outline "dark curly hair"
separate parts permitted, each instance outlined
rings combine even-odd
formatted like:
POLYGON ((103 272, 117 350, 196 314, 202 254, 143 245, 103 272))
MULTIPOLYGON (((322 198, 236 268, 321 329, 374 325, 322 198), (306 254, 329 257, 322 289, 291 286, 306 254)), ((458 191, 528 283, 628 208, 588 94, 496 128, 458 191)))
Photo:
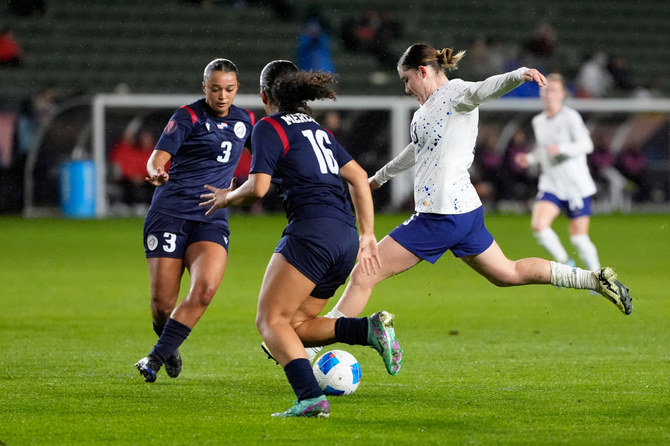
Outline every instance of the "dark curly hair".
POLYGON ((307 105, 307 101, 313 100, 328 99, 336 100, 336 94, 332 87, 336 82, 334 75, 320 71, 300 71, 292 62, 285 60, 276 60, 266 65, 261 74, 260 79, 261 91, 265 93, 269 101, 277 106, 281 111, 292 112, 300 112, 312 115, 312 110, 307 105))

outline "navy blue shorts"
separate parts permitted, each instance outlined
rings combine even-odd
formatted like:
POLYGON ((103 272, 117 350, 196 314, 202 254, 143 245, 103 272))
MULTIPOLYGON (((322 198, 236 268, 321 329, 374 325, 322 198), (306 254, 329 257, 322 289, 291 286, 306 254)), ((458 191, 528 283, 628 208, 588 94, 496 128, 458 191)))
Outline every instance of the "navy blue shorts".
POLYGON ((566 213, 569 219, 572 219, 583 216, 592 216, 591 202, 591 198, 589 197, 582 198, 581 207, 577 206, 571 206, 569 200, 562 200, 552 193, 540 191, 537 195, 536 200, 539 201, 548 201, 553 203, 566 213))
POLYGON ((356 228, 340 220, 333 218, 313 218, 291 222, 286 228, 274 252, 282 254, 286 260, 308 278, 317 285, 311 293, 312 297, 327 299, 333 296, 336 290, 345 282, 356 262, 359 246, 358 234, 356 228))
POLYGON ((455 257, 471 256, 480 254, 490 247, 494 240, 484 224, 483 208, 480 207, 468 213, 448 215, 421 213, 416 213, 403 223, 395 228, 389 235, 402 246, 420 258, 434 264, 447 250, 451 250, 455 257))
POLYGON ((219 244, 228 250, 230 231, 226 225, 218 223, 207 223, 183 219, 155 212, 148 211, 144 224, 144 245, 146 258, 164 257, 182 259, 188 246, 196 242, 207 241, 219 244))

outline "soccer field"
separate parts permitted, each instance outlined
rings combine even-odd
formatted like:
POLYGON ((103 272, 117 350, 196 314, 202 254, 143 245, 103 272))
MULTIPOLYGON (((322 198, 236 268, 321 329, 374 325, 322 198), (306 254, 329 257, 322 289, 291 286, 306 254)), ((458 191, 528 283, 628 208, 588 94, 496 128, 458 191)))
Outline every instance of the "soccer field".
MULTIPOLYGON (((587 445, 670 444, 670 260, 670 218, 665 215, 595 216, 590 231, 604 265, 614 266, 634 298, 633 315, 625 316, 604 298, 582 291, 540 286, 497 289, 448 253, 435 265, 424 264, 378 285, 364 314, 384 309, 396 314, 396 331, 404 349, 403 369, 397 377, 388 376, 377 353, 368 347, 337 345, 360 359, 363 381, 354 396, 332 397, 330 419, 274 419, 269 414, 290 408, 294 397, 281 369, 263 355, 254 322, 257 295, 267 261, 285 224, 284 216, 256 217, 238 213, 231 218, 232 235, 228 271, 214 301, 181 349, 185 367, 179 379, 169 379, 162 370, 154 384, 145 383, 133 364, 149 352, 155 341, 149 314, 148 279, 142 245, 141 219, 79 220, 0 218, 0 445, 158 444, 165 445, 282 444, 441 444, 520 445, 556 444, 587 445)), ((486 224, 510 258, 545 255, 530 233, 529 217, 489 215, 486 224)), ((376 226, 379 239, 407 216, 379 215, 376 226)), ((566 219, 556 221, 557 232, 566 240, 566 219)))

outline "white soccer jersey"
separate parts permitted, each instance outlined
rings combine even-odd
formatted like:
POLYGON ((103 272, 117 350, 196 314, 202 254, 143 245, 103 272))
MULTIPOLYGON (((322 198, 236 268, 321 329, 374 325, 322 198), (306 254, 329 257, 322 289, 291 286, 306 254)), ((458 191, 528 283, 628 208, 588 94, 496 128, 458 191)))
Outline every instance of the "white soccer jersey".
POLYGON ((433 92, 425 103, 415 112, 411 125, 411 143, 395 158, 375 174, 375 180, 381 185, 402 171, 413 166, 416 166, 414 186, 415 211, 423 213, 450 214, 463 214, 476 209, 482 205, 481 201, 471 181, 468 170, 474 160, 474 151, 478 129, 478 105, 500 97, 523 83, 522 75, 528 68, 520 68, 514 71, 490 77, 481 82, 470 82, 455 78, 433 92))
POLYGON ((587 163, 587 154, 593 152, 593 145, 590 134, 579 113, 570 107, 565 106, 554 116, 550 117, 544 112, 531 119, 537 145, 533 151, 528 154, 528 161, 532 163, 539 163, 541 168, 538 186, 539 191, 552 193, 560 199, 569 201, 572 208, 581 208, 582 199, 596 194, 596 186, 591 176, 587 163), (547 153, 546 146, 556 143, 560 149, 559 155, 552 156, 547 153))

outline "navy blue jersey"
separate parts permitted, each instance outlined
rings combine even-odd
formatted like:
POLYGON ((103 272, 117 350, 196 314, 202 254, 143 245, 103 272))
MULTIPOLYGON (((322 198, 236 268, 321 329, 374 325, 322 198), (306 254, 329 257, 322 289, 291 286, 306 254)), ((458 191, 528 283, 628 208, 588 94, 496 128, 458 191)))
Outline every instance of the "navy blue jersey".
POLYGON ((231 105, 227 117, 218 117, 210 114, 204 98, 191 104, 183 106, 175 112, 166 126, 156 145, 156 149, 166 151, 172 155, 169 181, 156 188, 150 208, 157 212, 185 219, 206 222, 228 222, 228 209, 218 209, 210 216, 205 216, 206 209, 199 206, 201 194, 209 192, 204 188, 205 183, 222 189, 229 186, 243 149, 250 135, 255 119, 252 112, 231 105))
POLYGON ((352 160, 351 156, 335 139, 333 135, 322 127, 311 117, 302 113, 291 113, 280 112, 264 118, 257 123, 252 132, 252 154, 251 173, 264 173, 272 176, 272 181, 278 186, 284 209, 288 220, 317 217, 335 217, 355 226, 355 221, 342 179, 339 175, 339 168, 352 160))

